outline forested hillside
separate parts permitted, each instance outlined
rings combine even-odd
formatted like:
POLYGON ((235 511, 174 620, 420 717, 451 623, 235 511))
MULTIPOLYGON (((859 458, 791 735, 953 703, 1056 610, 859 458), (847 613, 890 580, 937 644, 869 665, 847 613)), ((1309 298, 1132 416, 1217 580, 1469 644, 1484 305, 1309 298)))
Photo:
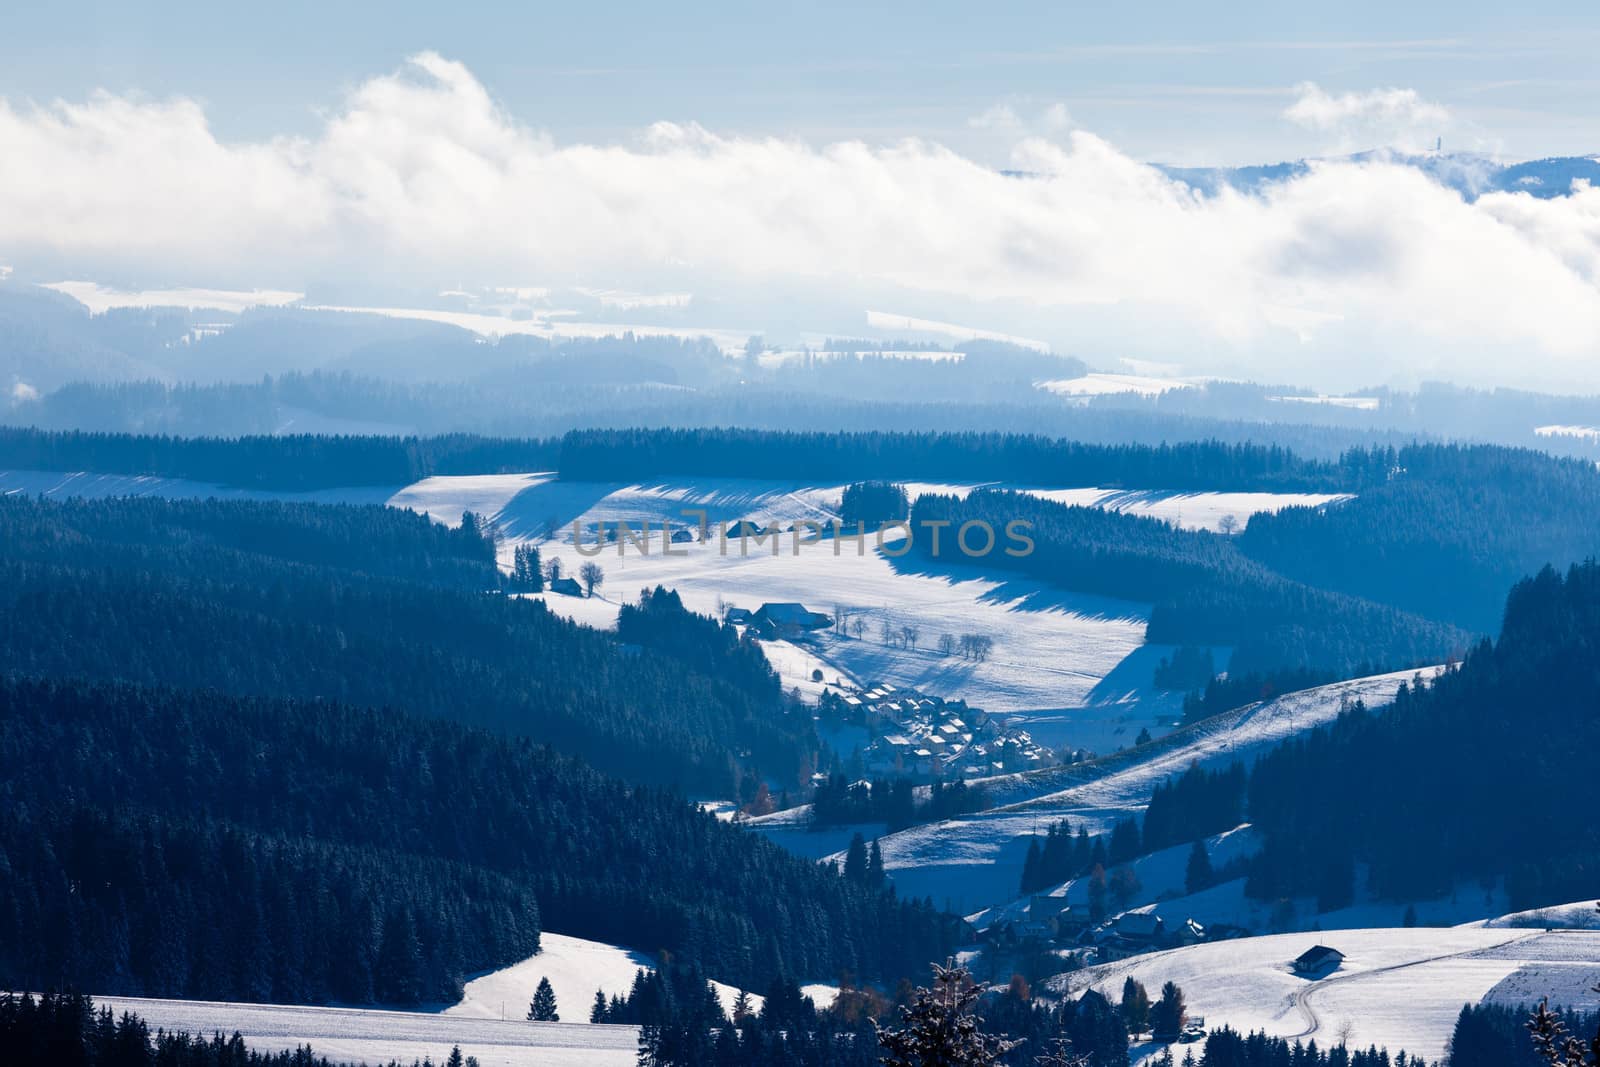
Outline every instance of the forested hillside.
POLYGON ((0 468, 163 476, 260 489, 297 490, 357 486, 401 486, 436 475, 539 471, 553 468, 557 454, 554 440, 482 438, 464 434, 430 437, 290 435, 242 437, 177 437, 0 427, 0 468))
POLYGON ((0 831, 0 986, 29 989, 55 985, 214 999, 401 1001, 454 997, 463 974, 509 962, 531 951, 542 928, 697 960, 716 978, 763 989, 775 975, 832 976, 844 972, 891 983, 952 951, 959 920, 855 883, 696 809, 673 793, 623 785, 528 741, 501 737, 449 723, 320 702, 236 699, 219 693, 0 678, 0 803, 9 814, 0 831))
POLYGON ((16 495, 0 501, 0 670, 213 689, 244 695, 320 698, 403 709, 529 736, 635 781, 689 784, 703 790, 730 790, 741 769, 762 771, 782 781, 798 780, 816 749, 809 716, 788 712, 774 686, 757 678, 722 678, 653 650, 627 655, 612 637, 553 616, 541 603, 485 592, 498 584, 481 529, 451 530, 394 509, 211 501, 174 503, 150 499, 58 502, 16 495))
POLYGON ((1337 508, 1292 508, 1253 517, 1238 542, 1244 553, 1291 578, 1385 603, 1482 632, 1498 627, 1505 590, 1515 581, 1549 564, 1560 568, 1600 553, 1600 472, 1591 461, 1557 459, 1534 452, 1494 447, 1414 446, 1400 451, 1388 477, 1337 508))
POLYGON ((1050 486, 1125 486, 1141 488, 1208 490, 1348 491, 1381 474, 1381 465, 1364 463, 1366 453, 1355 452, 1337 464, 1306 460, 1280 447, 1205 441, 1156 446, 1087 444, 1079 441, 1006 433, 821 433, 782 433, 740 429, 575 431, 563 437, 559 471, 565 479, 634 481, 665 475, 704 475, 809 481, 821 484, 877 479, 921 479, 953 482, 1003 480, 1050 486))
POLYGON ((1267 836, 1250 888, 1261 898, 1315 891, 1329 907, 1349 900, 1356 863, 1369 865, 1372 890, 1395 899, 1446 894, 1458 880, 1507 876, 1514 909, 1589 896, 1600 877, 1600 829, 1592 817, 1594 753, 1600 746, 1600 570, 1592 560, 1561 574, 1549 568, 1517 585, 1508 596, 1500 639, 1476 647, 1461 666, 1429 685, 1403 689, 1393 709, 1379 716, 1358 709, 1302 740, 1288 743, 1255 764, 1249 790, 1249 817, 1267 836))
POLYGON ((1243 674, 1306 666, 1353 674, 1439 661, 1471 643, 1465 632, 1387 607, 1289 581, 1241 554, 1231 538, 1204 531, 1184 531, 1155 519, 1062 504, 1014 491, 976 490, 962 497, 926 493, 912 508, 913 547, 923 559, 1019 573, 1071 590, 1154 603, 1146 639, 1160 643, 1235 646, 1231 669, 1243 674), (967 522, 985 523, 999 535, 1013 521, 1027 522, 1033 551, 1012 556, 999 548, 975 560, 962 553, 954 532, 967 522), (950 523, 934 557, 928 523, 950 523))

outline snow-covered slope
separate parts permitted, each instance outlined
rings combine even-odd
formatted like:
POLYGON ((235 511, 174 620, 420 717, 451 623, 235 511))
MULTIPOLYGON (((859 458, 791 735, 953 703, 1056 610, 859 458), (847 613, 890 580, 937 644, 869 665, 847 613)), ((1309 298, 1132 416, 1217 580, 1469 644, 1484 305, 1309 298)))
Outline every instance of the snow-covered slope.
POLYGON ((1517 1005, 1549 995, 1552 1002, 1592 1009, 1600 1000, 1590 989, 1600 977, 1600 933, 1550 933, 1492 929, 1413 929, 1362 929, 1278 935, 1204 944, 1145 955, 1060 976, 1049 983, 1053 991, 1076 995, 1091 987, 1117 1000, 1125 978, 1132 976, 1154 994, 1169 979, 1183 988, 1191 1015, 1203 1015, 1210 1028, 1228 1024, 1241 1031, 1258 1030, 1285 1037, 1314 1038, 1322 1047, 1340 1040, 1363 1047, 1373 1044, 1437 1059, 1442 1055, 1462 1005, 1481 1001, 1517 1005), (1337 949, 1346 957, 1339 969, 1310 978, 1294 975, 1288 963, 1318 942, 1337 949))
MULTIPOLYGON (((657 964, 653 957, 609 944, 546 932, 541 937, 541 953, 521 962, 471 980, 465 986, 462 1001, 446 1010, 445 1015, 479 1019, 524 1018, 541 977, 550 979, 562 1021, 587 1024, 596 990, 603 990, 608 1000, 613 995, 627 995, 637 971, 653 969, 657 964)), ((739 991, 735 987, 713 982, 725 1011, 731 1012, 739 991)), ((763 997, 752 995, 752 1004, 759 1010, 763 997)))
POLYGON ((1472 924, 1489 928, 1537 928, 1557 930, 1600 930, 1600 907, 1594 899, 1513 913, 1472 924))
POLYGON ((109 997, 95 1000, 119 1014, 129 1010, 143 1017, 152 1027, 207 1035, 240 1033, 251 1047, 266 1052, 289 1051, 306 1044, 332 1061, 363 1064, 410 1063, 427 1058, 443 1064, 455 1044, 485 1067, 626 1067, 636 1062, 637 1031, 636 1027, 523 1022, 521 1013, 509 1020, 395 1011, 109 997))
POLYGON ((1014 899, 1029 838, 1061 819, 1088 825, 1091 833, 1107 830, 1118 819, 1143 810, 1157 785, 1194 764, 1215 768, 1237 761, 1249 762, 1287 737, 1333 720, 1342 708, 1359 699, 1374 708, 1391 702, 1396 688, 1416 672, 1396 672, 1305 690, 1217 716, 1136 749, 1130 749, 1088 764, 980 780, 1000 806, 981 813, 904 830, 880 839, 886 867, 903 895, 931 895, 937 903, 947 901, 966 913, 1014 899))

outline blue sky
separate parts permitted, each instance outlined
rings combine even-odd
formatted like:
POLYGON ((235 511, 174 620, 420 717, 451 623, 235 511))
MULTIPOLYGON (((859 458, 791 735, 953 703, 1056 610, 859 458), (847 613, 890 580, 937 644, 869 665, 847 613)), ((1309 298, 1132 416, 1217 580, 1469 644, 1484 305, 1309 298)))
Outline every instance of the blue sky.
POLYGON ((1503 3, 1175 4, 568 4, 362 4, 282 0, 273 4, 115 3, 11 4, 0 16, 0 96, 16 100, 82 99, 92 89, 198 98, 220 137, 240 139, 311 130, 350 88, 419 51, 432 50, 464 63, 512 114, 563 141, 615 141, 659 120, 695 122, 722 133, 793 136, 819 143, 857 137, 877 144, 910 135, 931 138, 975 157, 1000 157, 1007 146, 973 118, 1006 106, 1025 124, 1054 107, 1138 158, 1189 164, 1257 162, 1326 152, 1326 138, 1282 122, 1295 85, 1310 81, 1330 92, 1404 86, 1450 109, 1449 146, 1527 157, 1600 151, 1600 16, 1594 3, 1544 5, 1538 12, 1503 3))

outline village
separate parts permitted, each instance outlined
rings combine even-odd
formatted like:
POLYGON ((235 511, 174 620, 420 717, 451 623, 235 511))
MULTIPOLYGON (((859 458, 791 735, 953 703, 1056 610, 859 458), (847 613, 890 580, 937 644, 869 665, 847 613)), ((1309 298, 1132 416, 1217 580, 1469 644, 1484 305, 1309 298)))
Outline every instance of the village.
MULTIPOLYGON (((866 729, 867 743, 857 768, 863 775, 907 777, 921 781, 948 780, 1038 769, 1059 762, 1051 749, 1034 742, 1019 717, 995 715, 958 699, 949 699, 907 687, 878 683, 853 684, 839 677, 825 683, 819 702, 819 717, 866 729)), ((836 618, 796 602, 768 602, 753 610, 730 606, 723 609, 724 621, 761 640, 786 640, 805 645, 810 634, 836 626, 836 618)))

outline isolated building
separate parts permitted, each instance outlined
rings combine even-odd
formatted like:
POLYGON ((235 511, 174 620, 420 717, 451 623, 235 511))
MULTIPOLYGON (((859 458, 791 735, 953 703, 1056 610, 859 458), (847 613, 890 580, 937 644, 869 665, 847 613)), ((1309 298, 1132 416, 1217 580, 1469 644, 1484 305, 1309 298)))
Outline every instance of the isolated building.
POLYGON ((1296 958, 1291 965, 1296 974, 1310 974, 1335 969, 1342 963, 1344 956, 1341 952, 1328 946, 1316 945, 1296 958))

